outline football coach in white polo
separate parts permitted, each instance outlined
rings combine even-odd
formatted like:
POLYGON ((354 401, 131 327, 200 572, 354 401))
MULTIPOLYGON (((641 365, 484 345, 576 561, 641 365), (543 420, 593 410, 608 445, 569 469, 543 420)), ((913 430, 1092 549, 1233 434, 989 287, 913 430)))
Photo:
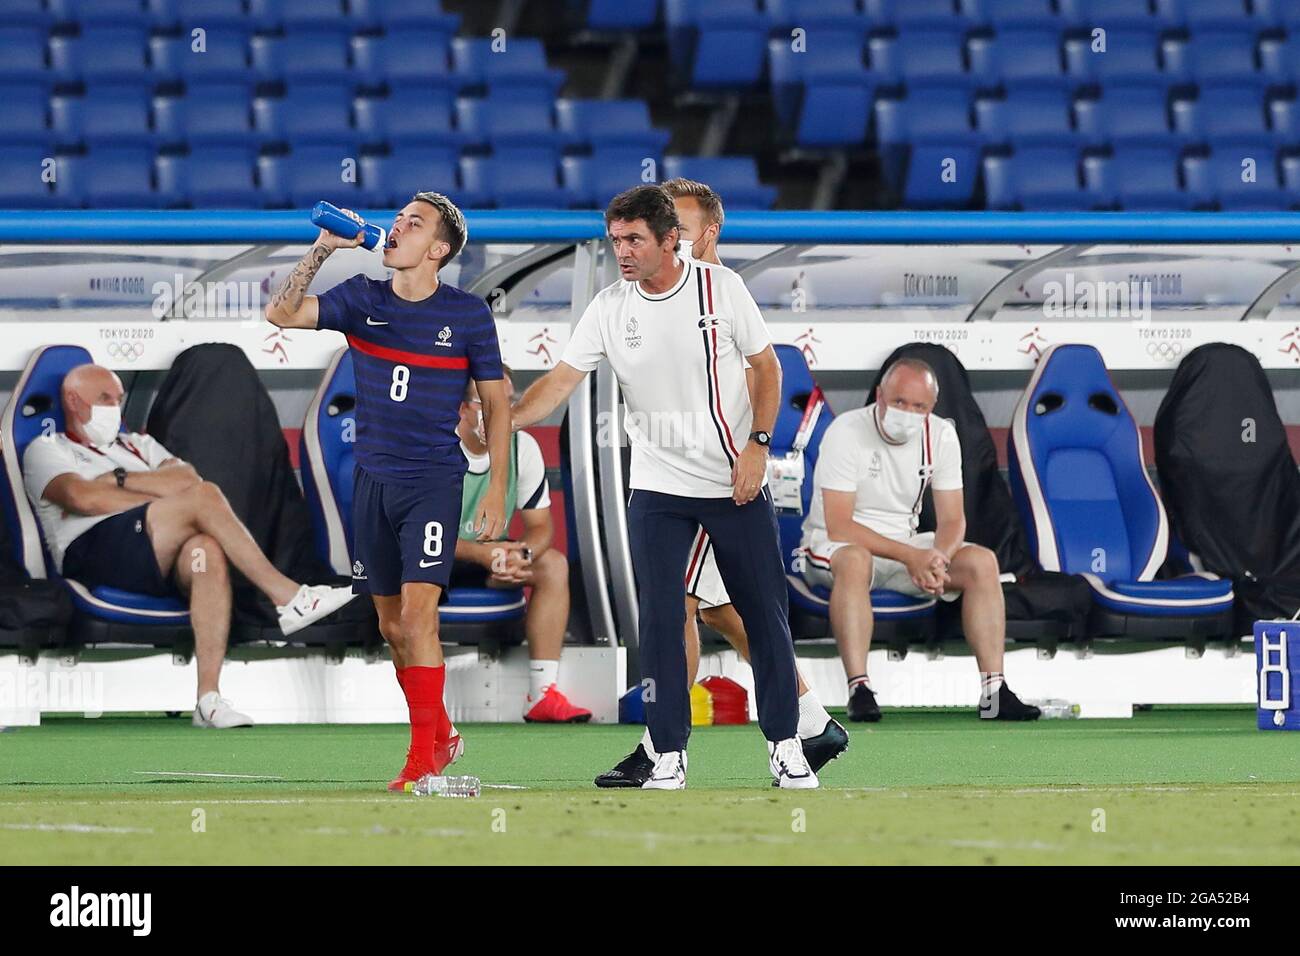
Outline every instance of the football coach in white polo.
POLYGON ((728 268, 677 256, 679 229, 673 201, 658 185, 643 185, 616 196, 606 210, 605 222, 621 278, 596 295, 575 327, 559 364, 528 389, 513 412, 516 429, 532 425, 554 411, 602 359, 608 359, 619 381, 627 409, 626 428, 632 447, 628 519, 633 563, 639 590, 639 635, 643 676, 653 681, 645 713, 655 752, 655 767, 644 789, 684 789, 690 714, 683 635, 686 567, 690 547, 700 525, 712 536, 720 573, 750 636, 760 726, 768 742, 769 767, 779 787, 810 788, 819 786, 797 739, 798 704, 794 656, 788 622, 787 591, 775 512, 766 481, 768 446, 779 403, 780 369, 761 313, 739 277, 728 268), (751 408, 742 355, 754 367, 756 408, 751 408))

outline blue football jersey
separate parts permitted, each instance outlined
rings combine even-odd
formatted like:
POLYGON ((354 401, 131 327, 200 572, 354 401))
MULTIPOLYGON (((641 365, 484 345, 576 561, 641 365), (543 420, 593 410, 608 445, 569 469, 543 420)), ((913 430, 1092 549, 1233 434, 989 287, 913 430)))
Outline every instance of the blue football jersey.
POLYGON ((352 350, 357 390, 355 461, 368 473, 381 480, 409 482, 447 473, 448 467, 461 474, 467 465, 458 440, 459 406, 469 380, 500 380, 503 376, 497 331, 490 309, 481 298, 442 282, 430 297, 413 303, 395 295, 390 282, 357 275, 319 296, 318 328, 343 332, 352 350))

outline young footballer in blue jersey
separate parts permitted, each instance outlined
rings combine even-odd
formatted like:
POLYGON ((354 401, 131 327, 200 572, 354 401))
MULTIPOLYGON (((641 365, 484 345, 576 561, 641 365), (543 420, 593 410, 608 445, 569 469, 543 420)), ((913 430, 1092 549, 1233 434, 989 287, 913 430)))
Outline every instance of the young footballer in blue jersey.
MULTIPOLYGON (((474 380, 481 401, 490 461, 508 461, 512 429, 495 324, 484 300, 440 281, 438 271, 464 247, 468 231, 462 212, 441 193, 420 192, 397 214, 383 250, 383 264, 394 271, 384 282, 359 274, 316 297, 305 292, 332 251, 361 244, 360 219, 356 238, 341 238, 324 230, 267 305, 265 317, 280 328, 331 329, 345 334, 353 355, 357 392, 353 529, 354 589, 371 594, 409 706, 412 737, 405 766, 388 788, 396 791, 427 773, 441 773, 464 749, 444 707, 445 667, 438 636, 438 605, 447 587, 455 553, 466 461, 456 432, 467 382, 474 380)), ((503 533, 508 468, 495 469, 473 520, 481 541, 495 540, 503 533)))

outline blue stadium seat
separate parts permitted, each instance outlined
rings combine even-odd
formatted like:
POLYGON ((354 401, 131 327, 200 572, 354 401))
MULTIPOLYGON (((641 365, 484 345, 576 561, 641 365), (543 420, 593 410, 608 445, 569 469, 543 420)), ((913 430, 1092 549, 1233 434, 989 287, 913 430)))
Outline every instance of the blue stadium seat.
POLYGON ((1078 143, 1083 139, 1073 126, 1071 116, 1071 102, 1065 91, 1049 88, 1044 89, 1014 88, 1002 99, 980 98, 975 103, 976 127, 988 142, 1024 146, 1043 145, 1066 146, 1078 143))
POLYGON ((1267 81, 1281 85, 1293 83, 1300 74, 1300 31, 1293 32, 1284 39, 1265 36, 1260 40, 1259 49, 1260 72, 1267 81))
MULTIPOLYGON (((338 574, 351 576, 352 504, 354 465, 354 443, 350 434, 355 427, 356 387, 350 350, 345 348, 338 351, 323 376, 307 412, 300 438, 300 460, 304 495, 313 526, 318 554, 338 574)), ((526 603, 522 590, 483 588, 449 589, 446 602, 439 607, 440 622, 454 629, 446 636, 460 642, 467 633, 456 625, 492 626, 499 638, 501 625, 522 620, 526 603)))
POLYGON ((856 0, 767 0, 766 9, 772 29, 788 44, 790 40, 790 31, 799 28, 811 33, 820 29, 826 32, 842 31, 847 34, 858 36, 859 43, 872 23, 864 14, 856 0))
POLYGON ((1107 84, 1100 99, 1083 98, 1075 100, 1074 107, 1077 127, 1091 145, 1146 146, 1176 147, 1185 139, 1171 129, 1168 90, 1162 83, 1133 82, 1107 84))
POLYGON ((675 75, 690 89, 722 89, 751 87, 761 79, 770 23, 757 0, 664 0, 670 56, 675 75))
POLYGON ((913 146, 907 156, 902 195, 902 205, 907 208, 928 209, 963 209, 972 206, 979 178, 981 153, 979 147, 969 146, 922 144, 913 146))
POLYGON ((864 39, 859 33, 820 27, 807 30, 805 52, 794 52, 787 37, 769 40, 769 58, 774 108, 779 122, 787 129, 793 130, 798 145, 813 146, 851 145, 862 142, 866 136, 876 91, 883 79, 865 68, 864 39))
POLYGON ((1089 31, 1096 28, 1103 28, 1108 31, 1130 27, 1157 28, 1161 22, 1154 18, 1146 0, 1058 0, 1060 11, 1070 26, 1089 31))
POLYGON ((557 126, 570 144, 590 146, 593 150, 609 146, 632 150, 641 149, 652 155, 660 155, 670 139, 670 132, 652 127, 647 103, 640 99, 619 99, 607 100, 562 98, 555 103, 557 126))
POLYGON ((1044 570, 1083 574, 1091 587, 1098 606, 1123 615, 1177 617, 1216 615, 1232 608, 1232 583, 1206 574, 1160 580, 1155 579, 1169 552, 1169 527, 1164 507, 1145 469, 1139 428, 1111 380, 1096 347, 1078 344, 1056 344, 1045 350, 1015 411, 1008 439, 1008 467, 1012 494, 1025 525, 1035 557, 1044 570))
POLYGON ((992 25, 1000 31, 1004 27, 1013 25, 1020 26, 1053 27, 1059 24, 1059 16, 1051 0, 960 0, 959 6, 964 14, 978 24, 992 25))
POLYGON ((357 136, 351 117, 352 91, 350 85, 331 83, 300 83, 286 86, 285 96, 276 98, 257 98, 253 103, 254 127, 266 142, 303 143, 355 143, 357 136))
POLYGON ((488 144, 494 149, 520 147, 538 147, 559 150, 566 140, 554 124, 554 101, 547 90, 541 90, 538 95, 524 96, 518 93, 462 98, 457 101, 457 127, 468 143, 479 145, 488 144))
POLYGON ((459 30, 460 19, 458 15, 442 11, 439 0, 402 0, 398 3, 391 0, 347 0, 351 18, 364 28, 381 28, 389 32, 399 28, 404 31, 409 29, 434 31, 449 36, 454 36, 459 30))
POLYGON ((1275 139, 1281 147, 1293 149, 1300 145, 1300 99, 1274 99, 1267 104, 1270 122, 1270 129, 1275 139))
POLYGON ((1168 40, 1163 46, 1166 72, 1186 76, 1198 82, 1231 82, 1254 81, 1260 78, 1256 56, 1257 40, 1254 31, 1218 29, 1212 33, 1194 35, 1186 44, 1168 40))
POLYGON ((149 0, 148 4, 155 28, 163 30, 178 29, 183 30, 188 42, 191 29, 236 26, 248 30, 247 11, 243 0, 149 0))
POLYGON ((503 91, 510 88, 547 88, 554 94, 564 82, 564 72, 549 68, 541 41, 533 38, 511 37, 507 39, 505 48, 500 52, 493 52, 494 40, 485 38, 461 38, 452 40, 452 67, 463 84, 477 86, 490 86, 494 89, 503 91))
MULTIPOLYGON (((1287 203, 1289 208, 1294 209, 1300 206, 1300 155, 1291 154, 1283 156, 1281 160, 1281 170, 1282 184, 1288 198, 1287 203)), ((4 165, 0 161, 0 168, 4 165)))
POLYGON ((42 74, 49 68, 47 48, 48 31, 40 25, 14 25, 0 24, 0 78, 34 79, 42 74))
POLYGON ((387 82, 391 91, 411 87, 418 87, 424 90, 456 90, 463 80, 450 72, 450 52, 453 33, 433 28, 406 27, 397 32, 381 36, 357 36, 352 39, 353 60, 357 73, 368 87, 387 82))
POLYGON ((1159 66, 1159 32, 1153 28, 1135 28, 1106 28, 1104 51, 1093 49, 1093 41, 1085 38, 1067 38, 1065 45, 1067 69, 1070 75, 1080 81, 1107 83, 1136 80, 1169 80, 1159 66))
POLYGON ((48 29, 54 19, 43 0, 0 0, 0 21, 9 26, 35 26, 48 29))
POLYGON ((192 147, 212 145, 229 145, 252 142, 255 138, 252 123, 252 97, 248 86, 240 83, 208 82, 193 82, 188 85, 184 97, 158 98, 154 104, 155 126, 160 139, 169 144, 186 144, 192 147))
POLYGON ((344 0, 248 0, 250 19, 258 30, 296 32, 303 27, 323 26, 333 24, 343 27, 350 26, 345 9, 344 0))
MULTIPOLYGON (((821 442, 834 416, 821 390, 817 385, 799 348, 788 344, 777 344, 774 349, 782 368, 781 401, 772 436, 772 455, 783 456, 792 452, 810 403, 814 410, 807 415, 812 424, 803 453, 805 476, 801 491, 803 514, 778 513, 779 534, 786 567, 792 626, 796 636, 808 636, 806 618, 825 620, 829 615, 829 590, 808 583, 802 575, 802 562, 807 560, 801 549, 803 515, 807 513, 812 501, 814 473, 821 442)), ((878 625, 890 621, 910 621, 918 624, 924 633, 932 633, 935 598, 919 598, 877 588, 870 593, 873 615, 878 625)))
MULTIPOLYGON (((22 481, 21 460, 31 442, 44 433, 50 421, 58 432, 65 428, 60 388, 65 374, 75 366, 91 362, 90 353, 82 346, 48 345, 34 350, 12 393, 0 425, 0 443, 4 447, 5 481, 4 508, 15 559, 31 579, 59 578, 45 550, 42 534, 22 481)), ((138 627, 188 627, 189 621, 187 606, 177 597, 158 598, 105 588, 88 588, 77 581, 62 579, 70 591, 74 607, 84 617, 95 620, 129 624, 138 627)))
POLYGON ((1262 87, 1255 85, 1217 85, 1201 84, 1198 100, 1174 99, 1173 112, 1175 130, 1191 138, 1213 144, 1220 142, 1240 142, 1271 143, 1276 137, 1267 122, 1268 110, 1262 87))
POLYGON ((955 88, 923 88, 913 91, 904 99, 882 98, 875 103, 877 137, 882 145, 888 146, 912 143, 955 143, 959 145, 981 144, 982 136, 971 126, 971 109, 969 96, 963 87, 955 88))
POLYGON ((88 87, 83 97, 57 96, 51 99, 51 118, 56 140, 63 146, 110 144, 115 145, 138 144, 153 144, 157 140, 151 122, 149 86, 126 83, 110 83, 88 87))
POLYGON ((107 24, 125 26, 146 27, 149 23, 150 17, 144 0, 49 0, 49 10, 55 21, 62 24, 96 25, 107 24))
POLYGON ((453 96, 449 90, 430 90, 398 88, 385 97, 360 98, 353 101, 357 128, 363 142, 372 144, 440 146, 458 148, 464 138, 453 126, 452 115, 453 96))
POLYGON ((656 173, 663 167, 662 158, 656 155, 648 155, 642 150, 626 150, 615 147, 605 147, 594 151, 591 156, 564 156, 561 162, 561 177, 567 200, 566 205, 590 208, 604 208, 616 194, 647 181, 646 175, 656 173))
POLYGON ((196 43, 187 33, 179 37, 153 37, 150 42, 150 51, 155 74, 163 81, 180 80, 186 82, 238 82, 250 86, 259 79, 250 72, 250 34, 241 27, 215 26, 204 30, 202 49, 195 49, 196 43))
POLYGON ((898 28, 959 28, 964 29, 970 25, 964 15, 960 12, 957 0, 864 0, 864 12, 874 26, 892 26, 898 28))
POLYGON ((707 183, 724 197, 728 209, 770 209, 776 200, 777 188, 762 184, 759 180, 755 161, 752 156, 723 157, 667 156, 664 163, 665 179, 683 177, 707 183))
POLYGON ((84 155, 59 157, 57 161, 58 177, 55 186, 55 195, 63 205, 93 208, 153 208, 156 204, 157 196, 153 183, 154 152, 148 147, 105 146, 90 151, 84 155))
POLYGON ((0 148, 0 208, 49 208, 56 203, 51 184, 42 180, 46 160, 53 157, 53 151, 39 146, 19 146, 5 145, 0 148))
POLYGON ((159 156, 156 161, 156 174, 159 194, 173 197, 177 205, 189 205, 195 208, 256 207, 262 204, 263 196, 255 182, 255 161, 253 151, 247 147, 229 146, 209 146, 188 156, 159 156))
POLYGON ((112 81, 121 80, 138 81, 149 74, 146 52, 147 44, 147 32, 143 26, 118 26, 98 24, 83 28, 78 37, 56 36, 50 39, 51 65, 58 75, 68 81, 112 81))
POLYGON ((1214 205, 1223 210, 1254 211, 1272 211, 1288 209, 1290 202, 1281 186, 1275 153, 1271 149, 1235 148, 1223 146, 1215 149, 1210 156, 1191 156, 1184 159, 1184 168, 1188 191, 1196 197, 1199 204, 1205 206, 1214 205))
POLYGON ((22 146, 29 145, 44 146, 52 140, 49 119, 49 84, 39 81, 22 81, 10 82, 0 81, 0 103, 4 104, 5 131, 4 136, 6 146, 22 146))
MULTIPOLYGON (((884 75, 893 77, 906 84, 909 90, 937 85, 950 88, 959 84, 976 85, 983 79, 970 73, 966 70, 965 35, 961 29, 926 29, 900 30, 897 37, 872 36, 868 42, 871 68, 884 75)), ((988 83, 995 83, 996 79, 990 76, 988 83)))
POLYGON ((498 208, 536 208, 563 207, 569 198, 558 182, 558 157, 554 151, 543 149, 511 149, 499 151, 491 157, 463 156, 460 162, 461 181, 468 192, 486 198, 498 208))
POLYGON ((359 168, 351 179, 346 178, 348 160, 356 163, 357 152, 344 147, 306 145, 295 148, 289 155, 263 156, 258 159, 259 187, 267 206, 309 207, 322 199, 347 208, 354 207, 358 193, 359 168))
POLYGON ((1248 0, 1154 0, 1156 16, 1167 24, 1173 26, 1190 28, 1193 33, 1204 30, 1238 27, 1251 21, 1247 4, 1248 0))
POLYGON ((1289 33, 1294 33, 1297 25, 1300 21, 1300 10, 1292 0, 1250 0, 1254 20, 1263 28, 1273 28, 1282 27, 1289 33))
POLYGON ((995 209, 1024 210, 1086 210, 1094 207, 1095 199, 1082 188, 1079 170, 1079 155, 1074 149, 1045 147, 1018 149, 1010 156, 994 155, 985 157, 983 168, 987 208, 995 209))
POLYGON ((1060 30, 1035 26, 1001 29, 993 36, 972 38, 968 45, 971 63, 971 72, 988 80, 1000 81, 1006 87, 1022 85, 1040 89, 1047 85, 1065 86, 1066 80, 1064 72, 1060 30))
POLYGON ((462 189, 459 184, 457 171, 458 155, 454 150, 438 150, 425 148, 397 147, 387 156, 364 156, 360 163, 362 192, 368 204, 384 208, 400 208, 418 192, 431 189, 445 194, 460 206, 483 206, 486 198, 462 189))
POLYGON ((586 23, 590 29, 602 31, 631 31, 648 29, 654 26, 658 18, 659 0, 589 0, 586 15, 586 23))
POLYGON ((251 41, 252 64, 256 74, 262 81, 271 80, 355 83, 356 78, 352 72, 349 59, 349 36, 337 27, 296 28, 294 32, 283 37, 254 36, 251 41))
POLYGON ((1097 197, 1099 205, 1114 205, 1126 210, 1185 210, 1194 207, 1195 199, 1181 187, 1179 175, 1179 158, 1177 150, 1157 147, 1128 147, 1116 149, 1112 157, 1084 156, 1085 187, 1097 197))

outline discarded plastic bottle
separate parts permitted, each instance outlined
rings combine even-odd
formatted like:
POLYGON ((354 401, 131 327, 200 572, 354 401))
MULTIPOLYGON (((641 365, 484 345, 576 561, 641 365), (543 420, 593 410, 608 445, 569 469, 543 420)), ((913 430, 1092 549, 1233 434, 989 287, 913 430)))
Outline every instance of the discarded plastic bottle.
POLYGON ((345 214, 340 208, 326 201, 319 201, 312 210, 311 220, 314 225, 341 237, 351 239, 361 232, 365 234, 361 244, 364 248, 372 250, 383 247, 386 240, 386 231, 381 227, 367 223, 358 223, 345 214))
POLYGON ((426 796, 435 795, 444 797, 461 798, 479 797, 481 793, 481 783, 479 778, 474 776, 447 776, 427 774, 412 782, 405 784, 405 791, 416 796, 426 796))
POLYGON ((1078 704, 1061 699, 1047 699, 1038 704, 1042 713, 1040 719, 1071 719, 1078 718, 1080 709, 1078 704))

